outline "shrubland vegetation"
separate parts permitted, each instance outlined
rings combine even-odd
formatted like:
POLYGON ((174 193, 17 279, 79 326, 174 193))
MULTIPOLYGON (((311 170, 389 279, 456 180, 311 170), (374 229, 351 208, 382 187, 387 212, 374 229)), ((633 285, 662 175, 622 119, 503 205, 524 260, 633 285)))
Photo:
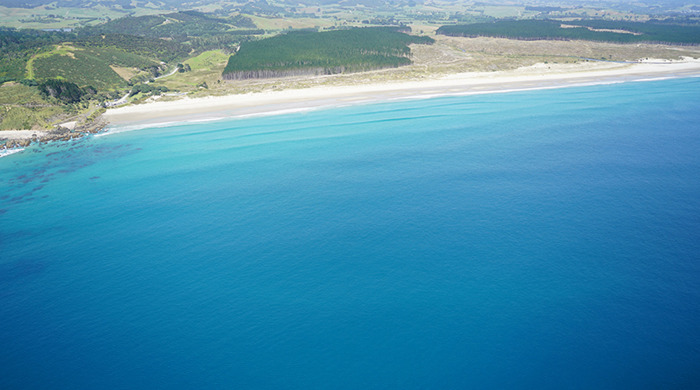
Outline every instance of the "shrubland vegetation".
POLYGON ((82 36, 75 42, 83 47, 99 47, 114 48, 129 53, 131 53, 160 61, 169 62, 182 58, 186 58, 193 48, 189 46, 172 40, 156 39, 133 35, 128 35, 121 33, 115 33, 111 34, 106 34, 82 36))
POLYGON ((170 38, 179 41, 186 41, 188 37, 198 37, 219 35, 237 28, 256 29, 254 24, 248 17, 240 16, 225 19, 195 11, 184 11, 162 15, 156 15, 120 18, 101 25, 85 28, 80 33, 89 35, 122 33, 127 32, 131 35, 159 38, 170 38))
POLYGON ((24 84, 15 82, 6 82, 0 86, 0 130, 9 129, 31 129, 35 127, 41 128, 50 126, 52 119, 63 115, 70 110, 70 105, 56 104, 41 94, 35 83, 25 82, 24 84))
POLYGON ((151 67, 158 67, 159 63, 152 59, 126 52, 113 47, 87 48, 75 49, 65 54, 58 54, 37 58, 32 63, 34 78, 41 79, 60 78, 74 82, 82 86, 91 86, 103 91, 116 88, 122 88, 127 86, 127 81, 116 72, 113 67, 137 68, 145 70, 151 67))
POLYGON ((20 80, 24 78, 49 78, 62 77, 82 85, 90 84, 101 89, 110 89, 124 87, 127 81, 119 77, 109 66, 118 66, 145 70, 151 67, 160 65, 161 61, 186 57, 190 50, 179 44, 165 41, 125 35, 112 35, 81 37, 72 34, 60 33, 44 33, 40 34, 30 31, 0 30, 0 76, 8 80, 20 80), (41 39, 33 39, 36 35, 41 39))
POLYGON ((153 93, 157 95, 161 95, 159 94, 170 91, 167 87, 163 86, 156 86, 149 84, 139 84, 132 87, 129 96, 133 96, 142 93, 153 93))
POLYGON ((55 32, 46 32, 38 30, 19 30, 7 28, 0 28, 0 78, 8 79, 12 80, 24 78, 26 69, 25 69, 27 61, 34 55, 55 44, 66 41, 69 38, 67 34, 55 32))

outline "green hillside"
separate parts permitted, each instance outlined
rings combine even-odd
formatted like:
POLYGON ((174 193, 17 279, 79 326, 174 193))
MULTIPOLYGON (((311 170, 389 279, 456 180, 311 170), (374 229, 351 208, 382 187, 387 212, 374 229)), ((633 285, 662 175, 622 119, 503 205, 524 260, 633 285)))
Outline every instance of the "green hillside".
POLYGON ((35 54, 41 52, 44 48, 52 46, 68 39, 68 34, 53 32, 47 32, 36 30, 20 30, 5 28, 0 28, 0 78, 17 79, 21 79, 25 77, 26 65, 27 61, 35 54))
POLYGON ((176 42, 119 34, 108 34, 92 36, 79 36, 70 33, 48 32, 28 30, 0 29, 0 79, 20 80, 24 78, 67 77, 72 74, 80 77, 73 82, 82 83, 88 78, 99 79, 105 77, 103 84, 113 85, 115 80, 112 73, 107 70, 110 65, 125 67, 145 68, 158 65, 160 61, 171 62, 186 58, 193 48, 176 42), (81 73, 89 69, 94 69, 97 73, 93 77, 81 73), (77 58, 86 63, 78 64, 77 58))
MULTIPOLYGON (((117 73, 114 68, 118 67, 144 69, 160 65, 155 60, 113 48, 88 48, 70 47, 66 50, 65 46, 60 50, 56 50, 48 55, 40 55, 30 63, 33 79, 47 79, 58 78, 68 80, 82 86, 92 86, 100 90, 104 90, 125 87, 128 80, 117 73)), ((136 69, 131 73, 136 74, 136 69)))
POLYGON ((42 127, 48 127, 54 117, 66 113, 66 108, 53 104, 45 99, 36 87, 32 87, 16 83, 5 83, 0 86, 0 105, 3 109, 0 112, 0 130, 11 129, 30 129, 35 126, 42 127))
POLYGON ((184 11, 162 15, 153 15, 134 17, 127 17, 116 19, 101 25, 83 29, 83 34, 122 34, 127 33, 131 35, 159 38, 167 38, 184 40, 188 37, 196 37, 216 35, 239 28, 256 28, 255 24, 247 17, 240 16, 225 19, 195 11, 184 11))
POLYGON ((103 34, 99 35, 90 35, 77 38, 76 44, 85 47, 113 48, 125 52, 131 53, 165 62, 169 62, 179 60, 187 57, 192 50, 192 46, 169 40, 148 38, 139 36, 123 34, 103 34))

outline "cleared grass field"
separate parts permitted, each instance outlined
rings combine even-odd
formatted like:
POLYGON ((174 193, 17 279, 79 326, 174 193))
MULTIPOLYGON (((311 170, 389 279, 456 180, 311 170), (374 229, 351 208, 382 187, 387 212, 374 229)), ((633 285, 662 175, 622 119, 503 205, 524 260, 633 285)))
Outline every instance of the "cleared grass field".
POLYGON ((334 22, 328 19, 304 18, 269 18, 252 15, 243 15, 250 18, 258 28, 265 30, 273 30, 298 29, 313 28, 317 27, 324 28, 329 27, 334 25, 334 22))
POLYGON ((503 18, 522 17, 525 10, 523 6, 483 6, 483 14, 486 16, 490 16, 496 18, 503 18))
POLYGON ((88 8, 59 7, 59 8, 42 7, 30 8, 11 8, 0 5, 0 26, 18 28, 49 29, 75 28, 90 25, 94 25, 104 23, 105 18, 115 19, 129 15, 137 16, 153 14, 161 14, 169 11, 140 7, 129 10, 123 10, 111 8, 100 5, 88 8))
POLYGON ((213 50, 202 53, 183 62, 191 67, 191 71, 187 72, 173 74, 173 75, 156 80, 153 84, 155 86, 164 86, 171 90, 182 91, 195 91, 200 90, 199 86, 205 83, 211 88, 216 86, 221 79, 221 75, 228 61, 229 55, 219 50, 213 50))

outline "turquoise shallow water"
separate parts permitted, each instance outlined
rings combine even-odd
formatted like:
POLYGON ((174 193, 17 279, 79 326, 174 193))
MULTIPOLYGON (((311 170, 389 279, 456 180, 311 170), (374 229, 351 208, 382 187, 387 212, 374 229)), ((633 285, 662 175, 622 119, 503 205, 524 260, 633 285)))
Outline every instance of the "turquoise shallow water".
POLYGON ((700 379, 700 78, 385 103, 281 116, 153 128, 31 148, 0 160, 0 383, 2 389, 87 389, 184 388, 260 389, 649 388, 699 388, 700 379))

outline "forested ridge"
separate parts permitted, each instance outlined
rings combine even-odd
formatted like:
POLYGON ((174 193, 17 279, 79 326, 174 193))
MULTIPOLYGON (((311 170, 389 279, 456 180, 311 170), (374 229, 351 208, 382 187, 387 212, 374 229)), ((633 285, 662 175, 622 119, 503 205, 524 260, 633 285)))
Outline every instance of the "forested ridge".
POLYGON ((247 17, 239 15, 231 18, 223 19, 195 11, 182 11, 163 15, 153 15, 133 17, 129 16, 113 20, 101 25, 82 29, 81 34, 91 35, 109 33, 123 33, 128 32, 128 34, 155 38, 170 38, 182 40, 188 37, 196 37, 217 35, 237 28, 256 29, 255 24, 247 17))
POLYGON ((168 64, 182 61, 186 58, 208 50, 221 49, 227 50, 242 41, 249 40, 254 35, 263 34, 248 17, 238 15, 227 19, 196 11, 182 11, 161 15, 126 17, 113 20, 98 26, 80 28, 70 32, 46 31, 22 29, 0 28, 0 81, 19 80, 26 78, 37 78, 42 79, 60 77, 84 86, 91 85, 101 90, 125 87, 128 80, 124 80, 108 67, 113 65, 139 69, 143 72, 151 72, 153 77, 158 76, 161 69, 153 66, 161 62, 168 64), (69 44, 69 49, 61 51, 58 45, 69 44), (57 51, 55 55, 49 53, 57 51))
POLYGON ((112 70, 111 65, 148 71, 152 68, 161 68, 161 62, 173 62, 187 57, 192 51, 192 47, 178 42, 120 34, 90 35, 80 35, 72 33, 40 32, 33 30, 7 30, 0 30, 0 81, 19 80, 29 78, 37 80, 60 77, 83 86, 91 85, 103 91, 115 88, 125 87, 128 80, 124 80, 112 70))
POLYGON ((569 21, 564 22, 553 20, 502 20, 490 23, 480 23, 461 25, 447 25, 439 28, 436 33, 450 36, 479 37, 484 36, 526 40, 538 40, 542 39, 559 40, 584 40, 623 43, 637 43, 641 42, 652 43, 686 44, 693 45, 700 44, 700 26, 649 22, 640 22, 593 20, 569 21))
POLYGON ((220 17, 195 11, 180 11, 161 15, 118 18, 95 27, 83 27, 65 31, 5 28, 0 28, 0 97, 3 101, 4 109, 0 114, 0 129, 30 128, 34 126, 48 127, 59 118, 90 110, 90 105, 112 103, 129 91, 131 97, 159 94, 169 89, 164 86, 153 86, 150 82, 177 64, 207 51, 228 50, 257 34, 264 34, 250 19, 244 16, 220 17))
POLYGON ((395 28, 374 27, 320 32, 310 31, 296 31, 257 41, 244 42, 235 55, 231 56, 222 76, 230 80, 314 74, 329 74, 364 71, 411 64, 409 43, 423 43, 428 44, 433 42, 432 38, 412 36, 399 31, 395 28))
POLYGON ((45 47, 67 40, 68 34, 57 32, 47 32, 36 30, 23 30, 19 31, 14 29, 0 28, 0 80, 10 80, 21 79, 25 77, 25 69, 27 60, 33 55, 39 52, 45 47))

